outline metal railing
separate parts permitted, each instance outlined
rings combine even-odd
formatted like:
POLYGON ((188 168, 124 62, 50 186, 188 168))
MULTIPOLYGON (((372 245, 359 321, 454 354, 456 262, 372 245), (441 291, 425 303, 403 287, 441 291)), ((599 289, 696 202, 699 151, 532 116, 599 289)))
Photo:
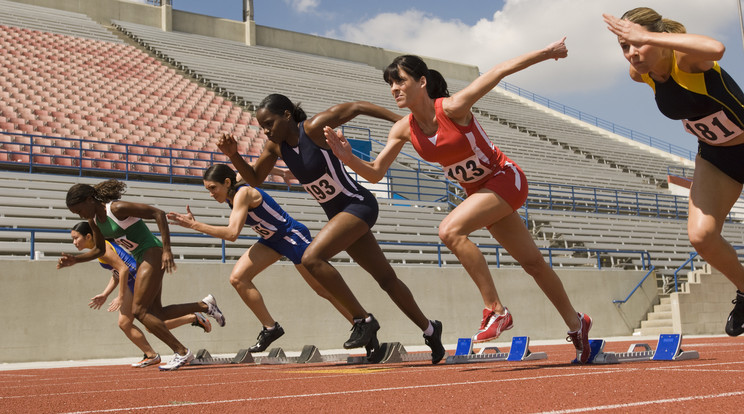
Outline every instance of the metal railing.
POLYGON ((655 268, 654 266, 651 266, 647 273, 646 274, 640 281, 631 291, 624 300, 614 300, 612 301, 614 304, 621 305, 627 302, 635 292, 639 289, 649 276, 650 275, 654 272, 655 268))
POLYGON ((566 115, 627 138, 690 160, 694 160, 696 152, 654 137, 615 124, 611 122, 586 113, 541 96, 511 84, 502 80, 498 85, 502 88, 519 96, 539 104, 566 115))
MULTIPOLYGON (((690 268, 690 271, 695 271, 694 260, 699 256, 697 252, 689 252, 689 258, 673 272, 673 278, 674 284, 673 288, 674 292, 678 292, 680 283, 679 282, 679 272, 683 271, 689 264, 690 268)), ((744 246, 731 246, 736 250, 744 250, 744 246)), ((744 253, 739 253, 738 256, 740 257, 744 257, 744 253)))

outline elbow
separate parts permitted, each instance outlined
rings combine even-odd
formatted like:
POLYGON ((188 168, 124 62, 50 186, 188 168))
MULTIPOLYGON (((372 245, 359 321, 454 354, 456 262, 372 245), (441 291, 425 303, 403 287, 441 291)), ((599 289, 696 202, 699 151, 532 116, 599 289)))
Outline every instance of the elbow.
POLYGON ((226 235, 225 240, 231 242, 235 242, 238 238, 238 234, 234 233, 230 233, 226 235))
POLYGON ((718 60, 722 59, 725 53, 726 49, 724 44, 720 42, 715 42, 718 44, 714 46, 714 50, 713 52, 715 56, 713 60, 719 61, 718 60))

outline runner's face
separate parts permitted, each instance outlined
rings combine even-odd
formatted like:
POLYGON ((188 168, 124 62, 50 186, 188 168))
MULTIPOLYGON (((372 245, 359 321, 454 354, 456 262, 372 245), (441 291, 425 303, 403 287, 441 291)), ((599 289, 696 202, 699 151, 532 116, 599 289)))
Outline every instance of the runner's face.
POLYGON ((625 42, 620 41, 620 45, 624 55, 635 71, 641 74, 648 74, 659 62, 663 57, 663 48, 647 45, 636 46, 625 42))
POLYGON ((209 191, 211 197, 215 199, 218 203, 224 203, 228 198, 228 187, 226 184, 208 180, 204 180, 204 184, 205 188, 209 191))
POLYGON ((392 95, 396 103, 399 108, 406 108, 411 106, 413 99, 423 89, 425 92, 425 84, 422 80, 418 81, 415 81, 412 76, 405 72, 400 66, 398 69, 398 74, 400 78, 398 81, 392 80, 390 86, 392 95))
POLYGON ((82 250, 86 248, 93 248, 93 243, 91 235, 85 236, 78 232, 72 229, 71 234, 73 244, 78 250, 82 250))
POLYGON ((291 114, 287 111, 282 115, 273 113, 265 108, 261 108, 256 113, 256 118, 264 132, 271 141, 276 143, 280 143, 286 139, 287 135, 287 128, 291 118, 291 114))
POLYGON ((90 197, 84 201, 74 205, 70 206, 69 209, 73 214, 77 214, 80 218, 85 219, 91 219, 95 217, 95 207, 94 203, 90 197))

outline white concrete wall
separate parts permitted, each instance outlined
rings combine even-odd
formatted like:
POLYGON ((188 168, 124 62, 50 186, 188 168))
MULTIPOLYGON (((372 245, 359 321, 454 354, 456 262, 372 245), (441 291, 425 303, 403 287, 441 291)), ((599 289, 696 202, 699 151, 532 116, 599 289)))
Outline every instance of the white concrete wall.
POLYGON ((671 300, 674 332, 688 335, 701 334, 723 334, 728 315, 733 308, 732 300, 736 297, 736 287, 724 276, 719 272, 713 269, 706 264, 704 269, 689 273, 690 280, 683 292, 671 293, 671 300))
MULTIPOLYGON (((93 262, 59 270, 55 269, 55 261, 49 257, 39 261, 0 261, 0 300, 5 310, 0 327, 0 362, 17 362, 138 356, 140 352, 117 327, 117 313, 88 309, 89 299, 105 288, 109 274, 93 262)), ((178 263, 178 271, 164 278, 163 303, 168 304, 201 300, 209 292, 215 296, 227 319, 224 329, 214 325, 210 335, 190 326, 178 327, 173 333, 191 349, 207 348, 211 353, 233 353, 254 343, 261 326, 227 281, 233 264, 209 263, 178 263)), ((292 265, 279 262, 254 279, 273 316, 286 329, 286 335, 275 344, 289 351, 298 351, 306 344, 313 344, 323 349, 339 349, 348 337, 350 326, 329 303, 317 296, 303 281, 292 265)), ((619 309, 611 300, 624 298, 646 272, 559 270, 560 275, 577 310, 589 313, 594 319, 593 337, 629 335, 651 306, 656 290, 651 277, 633 298, 635 302, 619 309)), ((444 322, 444 343, 455 344, 458 338, 473 335, 480 324, 482 305, 478 291, 462 268, 397 267, 398 276, 406 282, 426 315, 444 322)), ((560 339, 565 337, 566 328, 561 318, 531 278, 519 269, 494 269, 493 274, 502 299, 514 315, 515 327, 499 339, 507 342, 513 336, 527 335, 534 339, 560 339)), ((395 306, 369 275, 354 265, 339 265, 339 270, 366 309, 375 314, 381 324, 380 341, 397 341, 407 345, 423 345, 422 334, 395 306)), ((148 338, 155 349, 163 354, 170 354, 170 349, 148 332, 148 338)))

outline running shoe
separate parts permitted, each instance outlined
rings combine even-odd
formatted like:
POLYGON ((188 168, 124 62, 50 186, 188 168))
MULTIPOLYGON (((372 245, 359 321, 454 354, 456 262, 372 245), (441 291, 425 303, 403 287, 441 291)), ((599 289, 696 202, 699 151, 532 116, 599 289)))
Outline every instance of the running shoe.
POLYGON ((187 349, 187 353, 183 356, 175 353, 171 361, 165 364, 159 366, 159 369, 163 371, 171 371, 176 370, 183 366, 188 364, 194 359, 194 355, 191 351, 187 349))
POLYGON ((513 319, 511 313, 505 307, 503 315, 496 314, 492 309, 483 309, 483 319, 479 330, 473 337, 473 342, 486 342, 498 338, 502 332, 511 329, 513 326, 513 319))
POLYGON ((352 328, 352 332, 350 337, 343 345, 344 349, 349 349, 362 347, 368 344, 376 334, 380 327, 378 321, 369 313, 370 322, 366 322, 363 320, 355 322, 352 328))
POLYGON ((199 327, 203 329, 205 333, 207 333, 211 332, 211 322, 205 317, 203 313, 199 312, 198 312, 194 314, 196 317, 196 321, 191 324, 192 326, 199 327))
POLYGON ((208 306, 207 314, 216 320, 216 321, 221 327, 225 327, 225 320, 224 316, 220 310, 217 305, 216 299, 210 294, 201 301, 208 306))
POLYGON ((157 354, 153 357, 148 357, 145 353, 142 360, 136 363, 131 364, 132 367, 137 368, 142 368, 158 364, 161 362, 161 358, 159 354, 157 354))
POLYGON ((430 347, 432 351, 431 355, 432 359, 432 364, 436 364, 441 361, 446 353, 441 340, 442 332, 442 324, 439 320, 431 321, 434 328, 434 331, 431 336, 423 336, 425 340, 426 345, 430 347))
POLYGON ((576 349, 576 362, 583 364, 588 362, 591 352, 588 333, 592 326, 592 318, 585 314, 578 313, 578 317, 581 323, 581 327, 578 331, 568 332, 568 337, 565 339, 573 344, 576 349))
POLYGON ((738 291, 736 297, 731 303, 734 304, 734 308, 730 313, 725 328, 725 332, 730 336, 738 336, 744 333, 744 292, 738 291))
POLYGON ((257 337, 257 343, 253 346, 249 348, 249 352, 261 352, 268 348, 269 345, 280 337, 285 333, 282 327, 275 321, 274 327, 270 330, 264 327, 257 337))
POLYGON ((375 364, 381 362, 384 357, 384 352, 382 352, 380 345, 375 332, 372 338, 365 346, 367 362, 375 364))

